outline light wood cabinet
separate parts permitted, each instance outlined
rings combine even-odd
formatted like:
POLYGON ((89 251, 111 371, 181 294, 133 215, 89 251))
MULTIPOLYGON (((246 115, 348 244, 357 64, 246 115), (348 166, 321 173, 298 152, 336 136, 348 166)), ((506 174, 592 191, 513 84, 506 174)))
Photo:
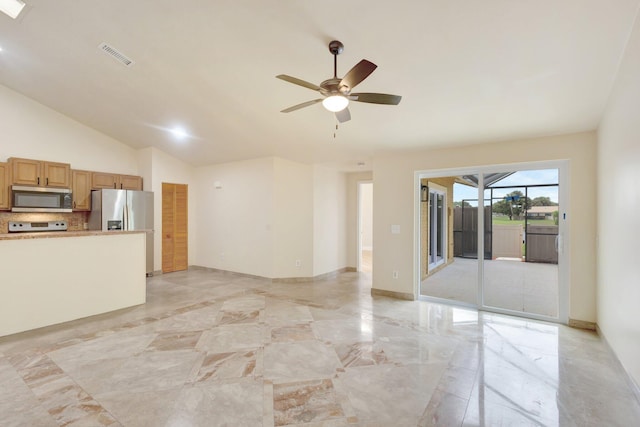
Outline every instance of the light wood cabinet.
POLYGON ((45 182, 45 186, 52 187, 57 187, 70 188, 70 164, 60 163, 47 162, 43 162, 44 176, 45 182))
POLYGON ((126 175, 120 175, 120 184, 119 188, 129 190, 142 190, 142 177, 138 176, 126 175))
POLYGON ((92 174, 92 189, 117 189, 138 190, 142 190, 142 177, 138 176, 113 174, 114 173, 94 172, 92 174))
POLYGON ((11 166, 12 185, 18 185, 70 188, 70 164, 18 158, 10 158, 9 163, 11 166))
POLYGON ((117 188, 118 180, 119 175, 117 174, 98 172, 92 172, 92 178, 91 185, 92 189, 113 189, 117 188))
POLYGON ((87 211, 91 210, 91 183, 92 173, 88 171, 78 170, 71 170, 72 179, 71 180, 72 184, 71 189, 72 189, 73 207, 73 211, 87 211))
POLYGON ((0 210, 10 210, 9 183, 9 163, 0 163, 0 210))

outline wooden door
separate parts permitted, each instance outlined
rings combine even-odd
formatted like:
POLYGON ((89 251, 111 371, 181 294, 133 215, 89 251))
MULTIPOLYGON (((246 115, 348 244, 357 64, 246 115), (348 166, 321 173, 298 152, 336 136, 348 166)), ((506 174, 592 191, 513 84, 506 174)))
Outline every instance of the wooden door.
POLYGON ((87 211, 91 210, 91 172, 78 170, 72 170, 72 185, 73 211, 87 211))
POLYGON ((162 269, 163 273, 186 270, 188 267, 188 186, 183 184, 178 184, 162 183, 162 269))

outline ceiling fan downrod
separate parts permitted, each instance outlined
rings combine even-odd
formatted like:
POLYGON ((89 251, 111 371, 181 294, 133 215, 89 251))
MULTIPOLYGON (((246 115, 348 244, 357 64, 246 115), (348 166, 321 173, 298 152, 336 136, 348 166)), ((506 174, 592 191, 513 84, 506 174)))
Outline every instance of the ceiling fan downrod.
POLYGON ((344 49, 344 45, 340 41, 334 40, 329 43, 329 50, 332 54, 334 57, 334 79, 337 79, 337 55, 341 54, 342 53, 344 49))

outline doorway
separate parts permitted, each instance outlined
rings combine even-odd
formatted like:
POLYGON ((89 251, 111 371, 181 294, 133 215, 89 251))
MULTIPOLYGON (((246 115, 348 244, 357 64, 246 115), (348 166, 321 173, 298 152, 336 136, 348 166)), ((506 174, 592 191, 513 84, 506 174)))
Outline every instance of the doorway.
POLYGON ((188 268, 188 185, 182 184, 162 183, 162 272, 166 273, 185 270, 188 268))
POLYGON ((421 298, 475 307, 485 310, 545 320, 568 322, 568 254, 563 253, 562 239, 567 237, 569 228, 567 216, 568 196, 562 183, 566 181, 567 163, 563 161, 513 165, 509 167, 480 167, 457 170, 416 172, 416 229, 418 233, 416 252, 418 263, 418 291, 421 298), (435 186, 435 182, 445 187, 445 191, 435 186))
POLYGON ((357 268, 359 272, 368 273, 372 273, 373 239, 373 183, 370 181, 362 181, 358 183, 358 234, 357 251, 358 257, 357 268))

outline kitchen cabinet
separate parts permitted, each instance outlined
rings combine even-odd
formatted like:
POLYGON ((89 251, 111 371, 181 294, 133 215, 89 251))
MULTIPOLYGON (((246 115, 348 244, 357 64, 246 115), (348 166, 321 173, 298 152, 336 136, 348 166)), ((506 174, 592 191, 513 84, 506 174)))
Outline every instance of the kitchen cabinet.
POLYGON ((126 175, 120 175, 120 184, 119 188, 129 190, 142 190, 142 177, 138 176, 126 175))
POLYGON ((92 189, 115 189, 119 181, 119 176, 118 174, 99 172, 92 172, 92 189))
POLYGON ((18 158, 10 158, 9 163, 11 166, 12 185, 23 185, 53 187, 70 188, 70 164, 18 158))
POLYGON ((73 211, 91 211, 91 182, 92 174, 90 171, 76 170, 72 170, 71 173, 72 177, 71 181, 72 185, 71 184, 73 203, 73 211))
POLYGON ((96 172, 92 172, 92 189, 117 189, 138 190, 142 190, 142 177, 130 175, 121 175, 112 173, 96 172))
POLYGON ((9 183, 9 163, 0 163, 0 210, 10 210, 9 183))

